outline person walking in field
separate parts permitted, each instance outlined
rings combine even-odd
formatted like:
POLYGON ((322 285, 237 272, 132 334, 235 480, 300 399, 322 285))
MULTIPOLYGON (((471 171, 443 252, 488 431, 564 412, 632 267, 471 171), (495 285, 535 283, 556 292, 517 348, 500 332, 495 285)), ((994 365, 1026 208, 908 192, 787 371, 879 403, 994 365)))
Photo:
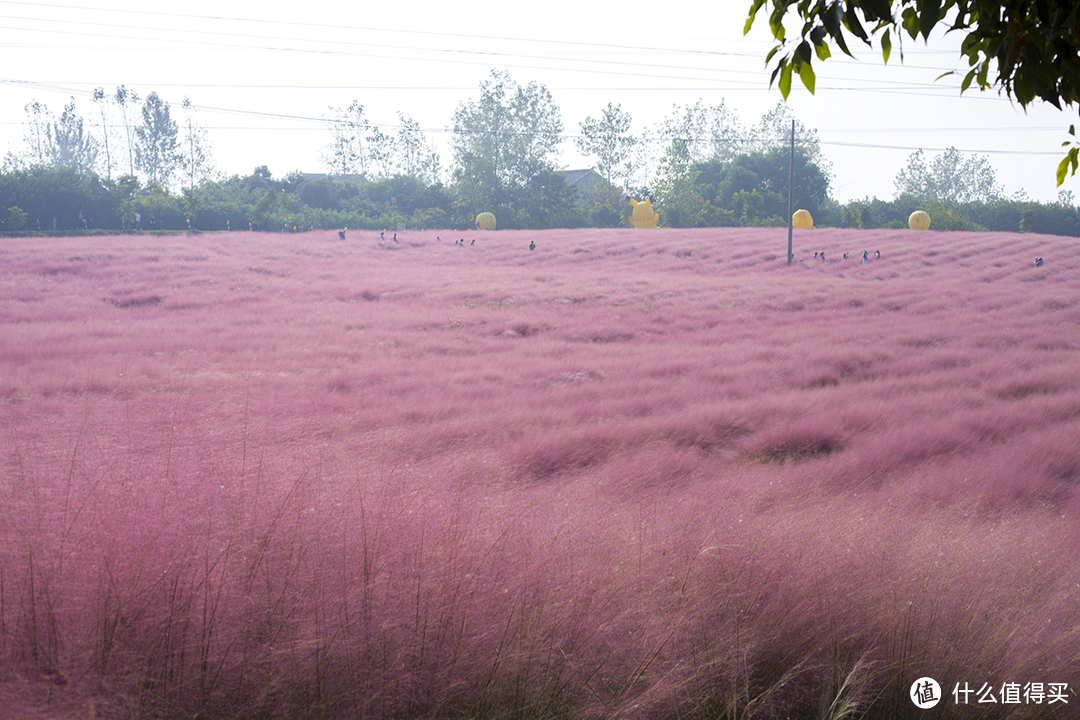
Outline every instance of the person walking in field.
POLYGON ((864 264, 868 264, 869 262, 869 258, 868 251, 864 251, 862 258, 862 263, 864 264))

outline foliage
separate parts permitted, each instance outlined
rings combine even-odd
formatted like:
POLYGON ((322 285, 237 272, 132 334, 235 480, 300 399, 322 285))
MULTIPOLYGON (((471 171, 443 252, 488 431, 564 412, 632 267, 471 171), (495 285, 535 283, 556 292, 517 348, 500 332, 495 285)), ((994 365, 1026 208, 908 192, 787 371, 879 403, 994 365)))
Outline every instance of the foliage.
POLYGON ((369 132, 365 139, 366 146, 370 160, 367 166, 371 180, 380 180, 389 178, 392 173, 394 158, 396 153, 394 136, 384 133, 377 125, 369 127, 369 132))
POLYGON ((179 130, 176 122, 172 119, 169 104, 158 96, 157 92, 151 92, 144 101, 141 112, 142 124, 135 129, 135 155, 138 168, 144 172, 149 184, 158 184, 167 187, 175 173, 181 168, 183 161, 183 154, 179 146, 179 130))
POLYGON ((404 175, 411 176, 433 184, 439 183, 439 157, 434 147, 427 140, 425 134, 417 122, 399 111, 398 116, 400 124, 394 144, 396 170, 404 175))
POLYGON ((27 138, 29 147, 28 157, 31 165, 46 165, 48 155, 49 131, 52 115, 47 108, 35 99, 24 107, 28 120, 28 134, 27 138))
POLYGON ((747 134, 746 153, 764 153, 783 148, 790 148, 793 127, 796 150, 806 157, 809 162, 821 168, 824 174, 830 175, 831 171, 822 153, 816 129, 810 128, 796 118, 792 109, 783 102, 778 102, 776 106, 761 117, 757 126, 750 128, 747 134))
POLYGON ((657 210, 660 214, 660 224, 665 227, 697 227, 703 224, 707 207, 705 200, 694 186, 700 170, 691 161, 689 143, 680 139, 674 139, 660 163, 654 185, 657 210))
POLYGON ((331 117, 326 120, 331 137, 329 144, 323 148, 321 158, 330 168, 332 173, 340 176, 355 175, 366 178, 368 163, 365 139, 365 133, 370 129, 370 123, 366 117, 363 105, 354 100, 348 108, 338 108, 330 107, 331 117))
POLYGON ((627 226, 632 209, 623 190, 611 184, 604 182, 599 182, 584 191, 584 224, 589 227, 606 228, 623 227, 627 226))
MULTIPOLYGON (((996 87, 1025 107, 1037 98, 1059 108, 1080 103, 1080 14, 1073 3, 1056 0, 1043 0, 1034 4, 1026 0, 856 0, 842 3, 837 0, 773 0, 768 22, 776 44, 767 55, 767 62, 778 56, 771 78, 786 99, 795 73, 812 94, 815 88, 814 54, 822 61, 830 57, 832 42, 850 57, 848 38, 856 38, 871 46, 873 36, 878 36, 883 59, 887 63, 891 54, 893 36, 902 43, 903 31, 913 40, 920 36, 926 41, 937 24, 946 22, 948 31, 964 35, 959 51, 969 68, 961 83, 961 92, 975 84, 981 91, 996 87), (796 38, 789 40, 783 23, 790 12, 804 22, 796 38)), ((1059 165, 1057 176, 1059 186, 1070 168, 1075 175, 1080 148, 1073 147, 1059 165)), ((748 32, 767 0, 752 0, 744 32, 748 32)))
POLYGON ((1001 196, 1001 189, 996 180, 995 171, 985 156, 971 155, 965 158, 954 146, 933 158, 928 167, 921 149, 916 151, 909 157, 907 166, 899 172, 894 182, 897 195, 907 194, 923 200, 934 198, 942 201, 959 203, 992 202, 1001 196))
POLYGON ((81 173, 72 167, 59 165, 39 165, 0 174, 0 207, 19 206, 34 219, 40 221, 43 230, 52 229, 52 217, 57 218, 57 230, 83 230, 78 218, 80 213, 93 220, 92 226, 118 228, 120 224, 119 197, 116 184, 103 180, 94 173, 81 173))
POLYGON ((28 214, 17 206, 7 207, 6 217, 2 225, 5 230, 12 231, 19 231, 27 229, 29 216, 28 214))
MULTIPOLYGON (((209 147, 186 98, 183 141, 165 103, 153 92, 143 104, 143 124, 133 128, 127 115, 138 96, 121 85, 108 103, 103 87, 94 91, 104 127, 118 107, 125 130, 138 144, 140 166, 150 157, 147 140, 158 135, 173 140, 171 156, 185 171, 184 192, 177 194, 167 183, 129 174, 111 179, 115 147, 103 133, 105 179, 79 162, 55 166, 53 158, 75 157, 57 149, 94 143, 71 101, 58 121, 42 103, 28 103, 26 145, 21 154, 9 153, 0 172, 0 212, 15 206, 28 213, 28 224, 49 232, 55 215, 58 232, 83 232, 78 213, 84 213, 90 229, 133 229, 135 212, 143 215, 143 229, 169 231, 230 229, 471 227, 479 211, 495 212, 502 230, 559 227, 626 227, 630 209, 621 187, 605 181, 583 191, 568 186, 554 162, 560 126, 549 92, 539 85, 519 86, 504 73, 495 72, 481 87, 481 98, 457 108, 454 184, 438 183, 438 158, 416 122, 399 113, 400 126, 393 136, 369 125, 358 102, 343 111, 347 121, 334 125, 354 133, 338 148, 353 153, 338 170, 357 169, 362 160, 372 178, 354 172, 321 177, 292 172, 281 180, 262 165, 246 176, 214 178, 209 166, 209 147), (367 149, 373 145, 386 151, 384 156, 367 149)), ((604 155, 598 167, 619 166, 634 197, 653 197, 664 227, 778 225, 786 223, 791 110, 781 103, 745 130, 724 103, 678 106, 656 127, 631 136, 628 115, 609 104, 599 120, 582 123, 582 144, 604 155), (662 146, 660 159, 645 160, 662 146), (646 183, 642 172, 657 170, 646 183)), ((929 161, 917 152, 897 178, 898 196, 894 201, 862 200, 841 208, 829 195, 830 178, 814 130, 796 121, 795 204, 812 213, 816 226, 904 227, 911 210, 923 208, 935 213, 934 229, 990 229, 1080 236, 1080 223, 1068 193, 1054 203, 1033 203, 1024 198, 1001 199, 991 167, 984 158, 965 158, 953 149, 929 161)))
POLYGON ((631 116, 622 110, 621 105, 613 105, 610 101, 601 113, 601 118, 595 119, 589 116, 579 124, 581 136, 575 139, 576 146, 583 155, 597 159, 594 169, 610 184, 627 187, 633 173, 632 152, 638 140, 628 132, 632 121, 631 116))
POLYGON ((715 105, 708 105, 700 99, 692 105, 673 105, 671 114, 665 117, 657 129, 658 140, 664 147, 664 153, 675 143, 679 143, 682 152, 693 164, 713 160, 728 162, 747 151, 747 131, 740 125, 737 115, 722 99, 715 105))
MULTIPOLYGON (((695 191, 715 208, 711 213, 710 225, 740 224, 745 225, 786 224, 789 177, 791 173, 791 155, 789 150, 775 149, 765 152, 753 152, 738 156, 733 162, 727 164, 715 161, 698 164, 695 191)), ((806 209, 813 216, 816 225, 825 226, 833 222, 828 194, 830 183, 828 176, 803 150, 797 149, 794 156, 794 171, 793 202, 797 208, 806 209)))
MULTIPOLYGON (((136 210, 142 213, 147 230, 149 213, 155 213, 155 230, 184 230, 190 216, 193 228, 205 230, 247 229, 249 221, 258 229, 280 229, 287 225, 322 228, 471 227, 477 211, 453 188, 401 175, 371 183, 331 177, 310 177, 295 173, 277 180, 264 165, 248 175, 203 182, 177 196, 155 184, 144 185, 132 175, 111 180, 63 166, 34 166, 0 172, 0 211, 17 205, 48 231, 55 215, 59 232, 80 231, 79 211, 93 218, 93 228, 132 229, 136 210)), ((906 193, 893 200, 863 199, 841 208, 822 191, 827 181, 819 170, 796 152, 795 204, 810 211, 818 226, 841 224, 850 227, 906 227, 909 213, 922 208, 934 215, 933 229, 1020 231, 1024 211, 1029 212, 1023 228, 1035 233, 1080 236, 1080 215, 1068 202, 1039 203, 1021 199, 998 199, 988 202, 927 201, 906 193)), ((682 166, 669 185, 661 183, 656 200, 663 226, 717 226, 783 224, 787 208, 787 153, 778 151, 740 156, 730 163, 710 162, 682 166)), ((496 206, 500 228, 580 227, 625 227, 630 207, 620 189, 598 183, 579 199, 557 170, 537 177, 513 205, 496 206)))
POLYGON ((58 120, 48 124, 47 159, 51 164, 71 167, 80 172, 87 171, 93 168, 97 155, 97 142, 85 131, 83 118, 76 113, 73 97, 58 120))
POLYGON ((496 208, 510 208, 515 216, 520 209, 528 189, 537 178, 542 178, 553 171, 563 128, 560 112, 546 87, 535 82, 521 87, 506 74, 493 69, 489 78, 481 84, 479 98, 460 104, 453 117, 454 179, 456 188, 471 217, 482 211, 495 211, 501 227, 507 227, 496 208))
POLYGON ((136 172, 135 152, 137 137, 134 108, 138 106, 140 99, 138 93, 122 85, 117 87, 113 96, 113 102, 120 109, 127 146, 129 163, 128 174, 134 176, 136 172))
POLYGON ((185 97, 182 103, 184 116, 185 136, 182 142, 181 152, 182 156, 181 167, 187 179, 187 186, 189 190, 194 188, 197 182, 207 178, 213 171, 210 142, 206 129, 198 124, 196 117, 196 110, 190 99, 185 97))
POLYGON ((101 145, 104 151, 104 155, 106 178, 111 180, 112 172, 112 154, 110 142, 113 136, 109 115, 110 99, 106 94, 103 87, 98 87, 93 91, 92 98, 93 102, 98 106, 101 118, 101 145))

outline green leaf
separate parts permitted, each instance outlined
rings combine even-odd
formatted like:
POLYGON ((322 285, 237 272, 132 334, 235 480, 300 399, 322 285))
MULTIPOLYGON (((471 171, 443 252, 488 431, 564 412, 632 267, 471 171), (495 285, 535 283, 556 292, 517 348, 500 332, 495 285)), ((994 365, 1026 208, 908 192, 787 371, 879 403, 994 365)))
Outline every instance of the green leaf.
POLYGON ((756 18, 757 13, 764 2, 764 0, 755 0, 750 9, 748 17, 744 25, 744 35, 749 33, 756 18))
POLYGON ((791 88, 793 66, 791 62, 785 62, 782 66, 778 85, 784 99, 788 98, 791 88))
POLYGON ((891 40, 889 31, 887 28, 883 34, 881 40, 882 53, 885 65, 887 64, 891 53, 891 40))
POLYGON ((874 20, 882 20, 887 18, 891 18, 891 3, 887 0, 867 0, 866 5, 869 12, 868 17, 874 20))
POLYGON ((971 83, 975 76, 976 70, 972 68, 965 76, 963 81, 961 85, 961 92, 964 92, 970 87, 971 83))
POLYGON ((919 18, 913 7, 907 7, 902 14, 902 22, 903 26, 912 39, 916 39, 919 31, 919 18))
POLYGON ((868 42, 868 37, 858 17, 857 10, 857 4, 851 3, 844 15, 844 23, 851 33, 868 42))
POLYGON ((836 36, 836 41, 838 46, 844 53, 850 57, 854 57, 847 45, 843 35, 836 36))
POLYGON ((1069 171, 1071 165, 1071 174, 1075 175, 1078 165, 1078 155, 1080 155, 1080 149, 1074 147, 1061 161, 1057 169, 1057 185, 1060 186, 1064 181, 1069 171))
POLYGON ((783 23, 784 15, 779 6, 770 17, 769 21, 770 25, 770 29, 775 39, 779 41, 783 42, 785 38, 785 29, 783 23))
POLYGON ((816 81, 815 74, 809 62, 803 62, 799 69, 799 76, 804 86, 808 89, 811 94, 814 94, 816 81))
POLYGON ((812 58, 812 46, 808 41, 804 40, 796 49, 795 54, 798 59, 803 63, 809 63, 812 58))
POLYGON ((822 25, 818 25, 813 28, 809 34, 810 40, 814 47, 815 53, 820 60, 827 60, 831 55, 826 38, 826 28, 822 25))
POLYGON ((1013 91, 1017 100, 1022 106, 1026 106, 1035 98, 1036 90, 1034 85, 1031 80, 1024 76, 1017 76, 1014 80, 1013 91))
POLYGON ((835 38, 840 38, 843 18, 843 8, 841 2, 833 2, 822 16, 822 22, 829 35, 835 38))
POLYGON ((922 5, 923 9, 919 24, 919 30, 923 36, 924 40, 928 40, 929 35, 940 18, 941 14, 940 4, 940 0, 926 0, 922 5))

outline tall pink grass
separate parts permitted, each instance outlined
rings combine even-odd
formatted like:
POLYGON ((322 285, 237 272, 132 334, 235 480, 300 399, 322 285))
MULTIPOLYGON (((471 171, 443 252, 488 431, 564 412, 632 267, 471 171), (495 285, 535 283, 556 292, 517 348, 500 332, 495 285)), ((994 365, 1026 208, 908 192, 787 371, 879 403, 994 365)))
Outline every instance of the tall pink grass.
POLYGON ((957 707, 949 694, 955 683, 1079 683, 1077 487, 1080 477, 1079 260, 1065 239, 1029 235, 842 231, 799 232, 795 265, 786 267, 783 232, 753 229, 467 233, 465 248, 450 231, 407 234, 400 245, 380 243, 376 234, 226 234, 179 237, 10 240, 0 250, 0 699, 17 717, 304 717, 921 718, 906 695, 915 678, 934 676, 947 692, 937 717, 1069 717, 1074 704, 957 707))

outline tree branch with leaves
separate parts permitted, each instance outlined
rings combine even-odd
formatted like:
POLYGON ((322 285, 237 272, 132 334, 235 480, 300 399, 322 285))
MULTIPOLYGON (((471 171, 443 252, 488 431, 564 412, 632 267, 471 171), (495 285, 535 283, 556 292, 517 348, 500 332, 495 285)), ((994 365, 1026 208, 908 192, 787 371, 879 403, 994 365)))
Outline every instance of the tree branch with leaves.
MULTIPOLYGON (((743 32, 748 34, 758 14, 767 13, 770 31, 777 43, 766 56, 766 63, 776 61, 769 83, 776 83, 786 100, 795 75, 812 94, 817 80, 812 65, 814 58, 823 61, 830 58, 832 45, 852 57, 848 42, 854 38, 871 47, 876 36, 885 64, 890 60, 894 38, 902 44, 903 34, 926 41, 938 25, 964 36, 959 53, 969 66, 961 82, 961 93, 974 85, 983 91, 995 88, 1025 107, 1037 99, 1061 109, 1080 103, 1080 5, 1062 0, 1003 0, 846 0, 753 0, 743 32), (790 16, 803 24, 794 38, 788 38, 785 22, 790 16)), ((1057 168, 1057 181, 1059 186, 1070 171, 1074 175, 1080 162, 1080 145, 1075 137, 1075 125, 1068 131, 1073 138, 1062 145, 1072 146, 1057 168)))

